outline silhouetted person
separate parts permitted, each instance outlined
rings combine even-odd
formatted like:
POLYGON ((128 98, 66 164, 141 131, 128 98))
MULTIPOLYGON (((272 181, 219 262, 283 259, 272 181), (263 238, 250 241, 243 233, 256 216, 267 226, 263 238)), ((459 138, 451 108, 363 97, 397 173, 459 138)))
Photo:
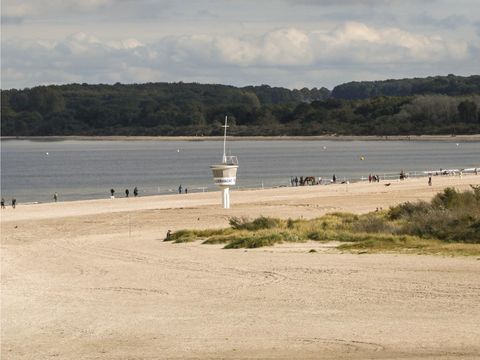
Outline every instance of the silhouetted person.
POLYGON ((16 198, 12 198, 11 204, 13 209, 17 208, 16 207, 16 202, 17 202, 16 198))
POLYGON ((336 183, 336 175, 334 174, 332 178, 333 183, 336 183))
POLYGON ((185 194, 188 194, 188 190, 189 189, 185 188, 185 194))
POLYGON ((129 191, 127 188, 125 191, 125 195, 128 199, 129 195, 129 191))
POLYGON ((5 209, 5 199, 3 198, 1 198, 1 209, 5 209))
POLYGON ((115 191, 112 187, 110 190, 111 196, 111 198, 114 198, 115 191))
POLYGON ((55 192, 53 196, 54 202, 57 202, 58 200, 58 194, 55 192))
POLYGON ((137 197, 138 195, 138 189, 136 186, 133 191, 134 197, 137 197))
POLYGON ((178 193, 181 194, 182 192, 182 186, 181 184, 178 188, 178 193))
POLYGON ((428 181, 428 185, 431 186, 432 186, 432 177, 430 174, 428 181))

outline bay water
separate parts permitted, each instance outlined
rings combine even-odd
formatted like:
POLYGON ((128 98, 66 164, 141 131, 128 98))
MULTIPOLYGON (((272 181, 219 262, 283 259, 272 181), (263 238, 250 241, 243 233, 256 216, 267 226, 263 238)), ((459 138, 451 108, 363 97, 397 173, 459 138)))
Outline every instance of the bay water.
MULTIPOLYGON (((125 189, 129 189, 131 195, 135 186, 139 189, 140 196, 177 193, 179 185, 191 192, 218 190, 213 184, 209 166, 222 161, 223 141, 182 141, 150 140, 146 141, 102 140, 65 140, 57 141, 1 140, 1 193, 8 203, 13 196, 20 203, 53 201, 53 193, 58 192, 60 201, 109 197, 111 188, 115 189, 117 196, 124 196, 125 189)), ((337 141, 303 140, 239 140, 227 142, 227 155, 238 155, 239 165, 236 188, 255 188, 281 186, 290 186, 291 177, 310 176, 321 177, 328 182, 335 173, 338 180, 355 181, 377 173, 381 178, 396 179, 401 170, 418 175, 430 170, 480 167, 480 142, 402 141, 337 141)))

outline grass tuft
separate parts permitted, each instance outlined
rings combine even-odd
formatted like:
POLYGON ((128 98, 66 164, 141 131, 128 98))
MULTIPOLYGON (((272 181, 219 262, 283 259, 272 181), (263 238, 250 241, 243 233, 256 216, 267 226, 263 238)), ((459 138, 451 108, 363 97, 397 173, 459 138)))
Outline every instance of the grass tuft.
POLYGON ((339 212, 327 214, 314 220, 292 219, 284 220, 262 216, 255 219, 232 217, 229 222, 231 227, 227 229, 201 230, 181 230, 172 234, 172 241, 179 243, 202 239, 204 244, 225 244, 225 249, 242 248, 256 248, 286 242, 303 242, 308 240, 321 241, 336 241, 344 243, 338 249, 360 253, 383 252, 399 252, 429 254, 460 255, 480 255, 480 186, 472 186, 472 191, 457 192, 454 188, 448 188, 434 197, 431 202, 408 202, 395 206, 384 212, 376 212, 360 215, 339 212))
POLYGON ((265 229, 270 229, 278 227, 281 225, 282 221, 278 219, 267 217, 262 216, 251 221, 245 217, 238 218, 234 217, 230 218, 229 223, 232 228, 238 230, 246 230, 253 231, 265 229))

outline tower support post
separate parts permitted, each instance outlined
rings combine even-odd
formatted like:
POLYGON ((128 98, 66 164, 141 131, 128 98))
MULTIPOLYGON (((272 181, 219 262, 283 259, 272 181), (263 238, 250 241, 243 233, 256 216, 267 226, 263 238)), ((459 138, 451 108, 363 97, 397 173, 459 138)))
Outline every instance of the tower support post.
POLYGON ((222 191, 222 200, 223 208, 225 209, 229 209, 230 207, 230 203, 229 188, 223 188, 222 191))

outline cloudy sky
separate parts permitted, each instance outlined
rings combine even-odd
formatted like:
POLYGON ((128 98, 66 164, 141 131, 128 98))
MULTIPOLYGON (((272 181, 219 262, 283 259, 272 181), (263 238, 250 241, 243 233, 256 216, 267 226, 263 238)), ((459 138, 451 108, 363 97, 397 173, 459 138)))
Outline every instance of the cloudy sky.
POLYGON ((2 0, 1 19, 1 85, 2 89, 31 87, 42 84, 89 83, 134 83, 168 81, 232 84, 237 86, 266 84, 291 88, 332 87, 343 82, 355 80, 372 80, 448 74, 467 75, 480 74, 480 0, 181 0, 2 0))

